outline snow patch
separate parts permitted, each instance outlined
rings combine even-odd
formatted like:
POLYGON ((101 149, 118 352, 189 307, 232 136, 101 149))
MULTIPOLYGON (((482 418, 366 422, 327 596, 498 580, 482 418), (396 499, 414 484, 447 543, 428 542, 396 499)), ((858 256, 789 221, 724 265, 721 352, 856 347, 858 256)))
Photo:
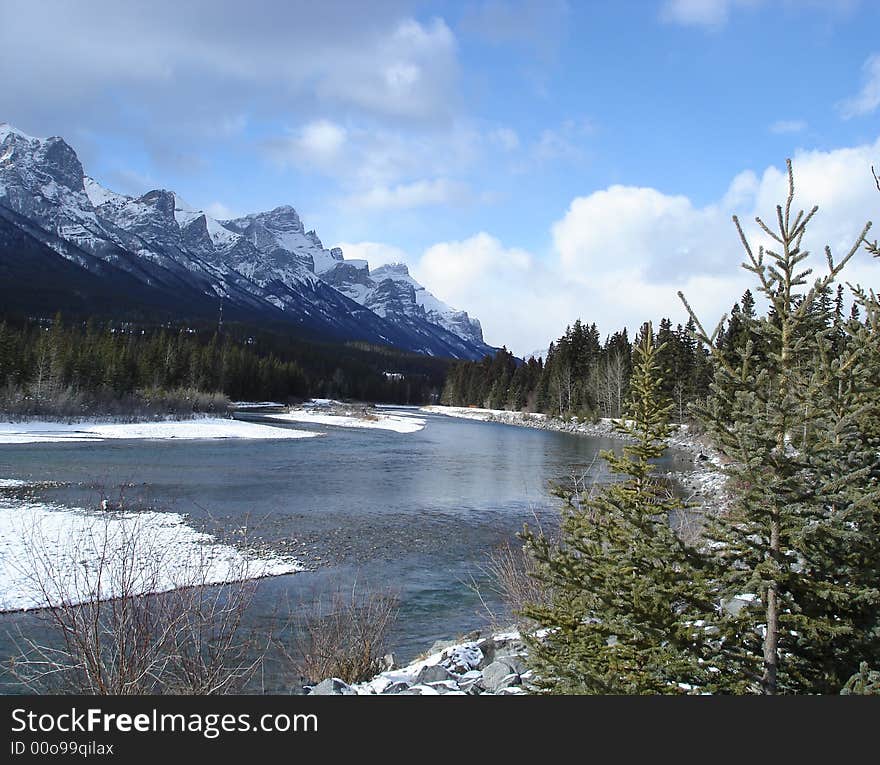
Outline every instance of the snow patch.
POLYGON ((0 501, 0 611, 23 610, 116 597, 124 593, 137 595, 168 591, 176 588, 214 584, 293 573, 304 569, 302 564, 292 558, 244 553, 188 526, 183 515, 171 512, 137 512, 97 513, 36 503, 16 503, 0 501))
POLYGON ((88 422, 72 423, 40 422, 0 423, 0 445, 14 444, 80 442, 116 439, 181 440, 206 439, 294 439, 314 437, 322 434, 242 421, 214 418, 138 423, 100 423, 88 422))
POLYGON ((270 415, 270 419, 353 428, 362 428, 388 430, 400 433, 412 433, 422 430, 425 426, 425 420, 410 416, 383 414, 376 414, 365 416, 352 413, 338 414, 321 413, 313 411, 296 410, 285 414, 270 415))

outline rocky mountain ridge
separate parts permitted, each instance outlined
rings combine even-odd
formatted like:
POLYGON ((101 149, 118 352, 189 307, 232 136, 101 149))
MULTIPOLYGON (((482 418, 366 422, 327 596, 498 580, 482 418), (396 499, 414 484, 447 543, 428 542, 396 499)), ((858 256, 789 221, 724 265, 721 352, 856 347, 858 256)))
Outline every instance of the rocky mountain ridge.
MULTIPOLYGON (((383 266, 371 272, 365 260, 346 260, 340 248, 326 248, 314 230, 306 230, 296 210, 288 205, 230 220, 218 220, 188 205, 173 191, 157 188, 137 197, 114 193, 86 174, 76 153, 61 137, 35 138, 0 122, 0 232, 0 266, 10 273, 44 275, 66 271, 58 257, 88 273, 77 281, 92 285, 79 296, 84 306, 96 294, 106 292, 108 272, 115 276, 114 289, 131 289, 132 282, 139 284, 138 297, 147 304, 178 305, 182 313, 218 314, 221 303, 228 316, 250 320, 290 324, 306 334, 333 341, 359 340, 434 356, 477 359, 496 350, 484 342, 479 322, 441 302, 410 276, 405 266, 383 266), (21 236, 27 236, 27 264, 21 263, 21 236)), ((56 292, 55 285, 41 284, 36 276, 16 289, 56 292)), ((16 302, 26 305, 26 296, 19 294, 16 302)))

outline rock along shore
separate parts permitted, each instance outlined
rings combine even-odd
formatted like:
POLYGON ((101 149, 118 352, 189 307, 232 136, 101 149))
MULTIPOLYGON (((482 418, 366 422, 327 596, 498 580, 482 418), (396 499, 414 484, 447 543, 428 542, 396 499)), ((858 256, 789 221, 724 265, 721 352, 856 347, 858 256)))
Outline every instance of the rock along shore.
POLYGON ((310 695, 522 695, 530 692, 532 675, 526 664, 526 647, 518 632, 512 631, 483 637, 473 632, 464 642, 439 641, 432 646, 428 656, 401 668, 394 667, 392 656, 385 657, 391 666, 368 681, 350 685, 337 678, 330 678, 308 688, 310 695))

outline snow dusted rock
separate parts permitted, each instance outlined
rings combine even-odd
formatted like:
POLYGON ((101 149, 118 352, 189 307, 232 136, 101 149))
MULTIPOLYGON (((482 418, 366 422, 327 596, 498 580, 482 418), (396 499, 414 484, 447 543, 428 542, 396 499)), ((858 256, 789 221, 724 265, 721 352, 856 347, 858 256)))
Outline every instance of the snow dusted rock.
POLYGON ((426 684, 451 680, 454 676, 452 672, 441 664, 425 666, 416 677, 416 684, 426 684))
POLYGON ((525 645, 518 636, 514 637, 506 635, 501 635, 487 640, 481 647, 483 657, 477 668, 484 669, 490 664, 499 659, 516 656, 520 656, 525 655, 526 651, 525 645))
POLYGON ((518 632, 511 632, 489 637, 470 636, 476 638, 462 642, 436 641, 427 657, 416 661, 405 667, 384 671, 367 682, 355 684, 351 690, 360 695, 469 695, 527 693, 530 674, 525 663, 525 647, 518 632), (486 662, 486 656, 501 656, 486 662))
POLYGON ((331 678, 322 681, 311 689, 310 694, 313 695, 356 695, 356 691, 349 685, 340 679, 336 678, 331 678))
MULTIPOLYGON (((491 663, 483 672, 483 677, 482 682, 485 689, 491 693, 496 693, 501 690, 513 686, 517 686, 522 684, 521 674, 514 666, 511 659, 504 659, 491 663)), ((522 663, 517 659, 517 667, 523 667, 522 663)))
POLYGON ((467 673, 478 668, 483 663, 484 659, 483 650, 475 643, 454 646, 444 652, 444 658, 445 662, 453 672, 460 673, 467 673))

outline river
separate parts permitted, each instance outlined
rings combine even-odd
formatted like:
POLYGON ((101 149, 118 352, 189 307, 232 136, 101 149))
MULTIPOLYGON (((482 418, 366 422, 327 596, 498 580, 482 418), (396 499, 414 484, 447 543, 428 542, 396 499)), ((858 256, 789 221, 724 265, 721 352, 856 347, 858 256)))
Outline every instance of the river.
MULTIPOLYGON (((290 427, 323 432, 324 437, 281 441, 114 441, 0 446, 0 476, 30 481, 53 481, 62 485, 40 491, 40 499, 77 507, 96 507, 101 495, 116 496, 122 488, 128 502, 187 514, 192 524, 218 530, 248 524, 262 542, 298 556, 311 570, 261 581, 250 619, 255 624, 267 624, 286 608, 304 608, 338 588, 393 588, 401 607, 390 641, 397 658, 408 661, 437 639, 450 638, 486 626, 488 618, 472 583, 476 581, 490 609, 502 610, 482 571, 491 550, 514 538, 525 522, 555 526, 560 506, 547 489, 552 482, 571 482, 573 476, 608 479, 599 450, 621 446, 615 441, 492 423, 478 422, 419 412, 427 427, 414 433, 296 424, 290 427)), ((13 651, 9 630, 35 628, 32 614, 0 615, 0 654, 5 660, 13 651)), ((664 460, 666 470, 687 470, 689 457, 671 452, 664 460)), ((285 677, 264 680, 267 692, 284 692, 285 677)), ((262 415, 239 413, 238 418, 260 421, 262 415)))

